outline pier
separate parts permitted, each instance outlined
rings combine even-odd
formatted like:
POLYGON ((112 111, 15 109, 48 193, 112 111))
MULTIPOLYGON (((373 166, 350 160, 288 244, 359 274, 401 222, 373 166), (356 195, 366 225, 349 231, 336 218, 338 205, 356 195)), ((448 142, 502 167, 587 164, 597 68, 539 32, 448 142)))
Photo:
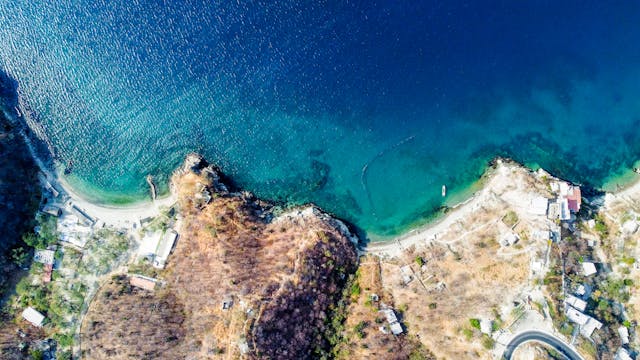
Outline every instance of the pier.
POLYGON ((147 175, 146 180, 150 187, 151 195, 153 201, 155 201, 157 196, 157 193, 155 184, 154 184, 152 175, 148 174, 150 175, 147 175))

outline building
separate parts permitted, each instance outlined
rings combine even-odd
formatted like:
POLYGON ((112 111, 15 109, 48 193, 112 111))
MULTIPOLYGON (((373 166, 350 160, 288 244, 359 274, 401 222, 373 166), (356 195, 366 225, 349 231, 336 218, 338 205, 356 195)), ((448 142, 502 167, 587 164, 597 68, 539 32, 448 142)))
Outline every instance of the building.
POLYGON ((540 215, 544 216, 547 215, 548 205, 548 199, 543 197, 536 197, 534 198, 533 198, 530 205, 529 212, 536 215, 540 215))
POLYGON ((61 215, 62 211, 59 207, 52 205, 46 205, 42 208, 42 212, 46 213, 53 216, 58 217, 61 215))
POLYGON ((629 335, 628 328, 624 326, 620 326, 617 330, 621 340, 622 344, 625 345, 629 343, 629 335))
POLYGON ((154 291, 156 286, 157 280, 152 278, 141 275, 134 275, 129 278, 130 285, 146 290, 150 291, 154 291))
POLYGON ((147 232, 143 238, 137 252, 138 252, 138 256, 143 257, 149 259, 149 261, 153 261, 159 244, 162 237, 162 232, 147 232))
POLYGON ((74 204, 75 205, 72 205, 70 209, 72 213, 78 217, 79 221, 83 223, 88 226, 92 226, 95 224, 96 220, 84 211, 74 204))
POLYGON ((41 327, 45 318, 46 317, 32 307, 27 307, 22 313, 22 317, 29 322, 34 326, 39 327, 41 327))
POLYGON ((581 191, 580 187, 576 186, 570 186, 566 193, 565 198, 567 199, 568 203, 569 210, 574 213, 579 212, 581 207, 581 191))
POLYGON ((157 249, 153 263, 154 267, 159 268, 164 268, 167 260, 170 254, 177 239, 178 235, 172 228, 166 231, 164 236, 158 245, 158 249, 157 249))
POLYGON ((566 312, 567 318, 580 326, 580 333, 584 336, 589 338, 596 329, 600 329, 602 327, 602 323, 591 317, 569 306, 568 305, 566 312))
POLYGON ((384 314, 387 321, 392 334, 394 335, 398 335, 403 333, 403 331, 402 327, 397 318, 393 309, 387 308, 380 311, 384 314))
POLYGON ((48 250, 36 250, 34 256, 34 261, 40 263, 47 265, 53 265, 55 256, 55 252, 56 251, 47 249, 48 250))
POLYGON ((401 273, 403 281, 403 282, 405 285, 409 283, 413 280, 413 272, 410 266, 409 265, 405 265, 400 268, 401 273))
POLYGON ((567 221, 571 220, 571 212, 570 212, 568 200, 564 198, 560 198, 557 200, 558 206, 558 216, 561 221, 567 221))
POLYGON ((586 262, 586 261, 582 263, 583 271, 585 276, 590 276, 597 273, 597 270, 595 264, 591 262, 586 262))
POLYGON ((517 235, 514 233, 510 233, 506 235, 500 240, 500 244, 503 246, 510 246, 516 243, 519 239, 518 235, 517 235))
POLYGON ((48 283, 52 280, 53 266, 52 264, 46 264, 44 265, 43 274, 43 281, 44 283, 48 283))
POLYGON ((633 360, 629 353, 627 349, 620 347, 622 348, 619 348, 615 355, 614 359, 617 360, 633 360))
POLYGON ((624 232, 628 234, 634 234, 638 229, 638 224, 636 221, 632 220, 627 220, 629 221, 624 222, 622 226, 623 233, 624 232))
POLYGON ((580 311, 584 311, 586 309, 587 303, 583 300, 571 295, 567 295, 566 300, 565 298, 565 303, 580 311))

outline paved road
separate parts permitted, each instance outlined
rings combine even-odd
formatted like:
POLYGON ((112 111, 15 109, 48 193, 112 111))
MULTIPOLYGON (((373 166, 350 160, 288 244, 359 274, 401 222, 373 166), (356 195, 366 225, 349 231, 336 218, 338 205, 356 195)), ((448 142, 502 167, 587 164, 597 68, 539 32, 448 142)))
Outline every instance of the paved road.
POLYGON ((526 342, 536 342, 543 343, 550 346, 570 360, 583 360, 585 359, 563 341, 547 333, 539 331, 532 330, 530 331, 526 331, 519 334, 510 341, 504 353, 502 358, 506 360, 511 360, 513 353, 516 349, 518 347, 526 342))

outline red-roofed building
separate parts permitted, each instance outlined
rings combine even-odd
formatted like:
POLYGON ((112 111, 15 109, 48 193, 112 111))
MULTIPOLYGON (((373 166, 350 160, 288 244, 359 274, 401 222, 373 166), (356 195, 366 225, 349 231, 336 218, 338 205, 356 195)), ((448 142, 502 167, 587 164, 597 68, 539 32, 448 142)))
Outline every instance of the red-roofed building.
POLYGON ((50 282, 52 278, 53 266, 52 264, 46 264, 44 265, 43 282, 46 283, 50 282))
POLYGON ((576 186, 572 186, 570 190, 567 194, 566 198, 568 202, 569 210, 573 212, 579 212, 581 205, 581 192, 580 187, 576 186))

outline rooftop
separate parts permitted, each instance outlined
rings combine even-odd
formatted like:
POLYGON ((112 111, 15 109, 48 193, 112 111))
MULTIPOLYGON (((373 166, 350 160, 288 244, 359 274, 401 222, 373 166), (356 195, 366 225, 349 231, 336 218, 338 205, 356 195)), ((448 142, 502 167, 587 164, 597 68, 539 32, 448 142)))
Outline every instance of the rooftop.
POLYGON ((33 325, 37 327, 41 327, 45 318, 46 317, 32 307, 27 307, 22 313, 22 317, 33 325))

